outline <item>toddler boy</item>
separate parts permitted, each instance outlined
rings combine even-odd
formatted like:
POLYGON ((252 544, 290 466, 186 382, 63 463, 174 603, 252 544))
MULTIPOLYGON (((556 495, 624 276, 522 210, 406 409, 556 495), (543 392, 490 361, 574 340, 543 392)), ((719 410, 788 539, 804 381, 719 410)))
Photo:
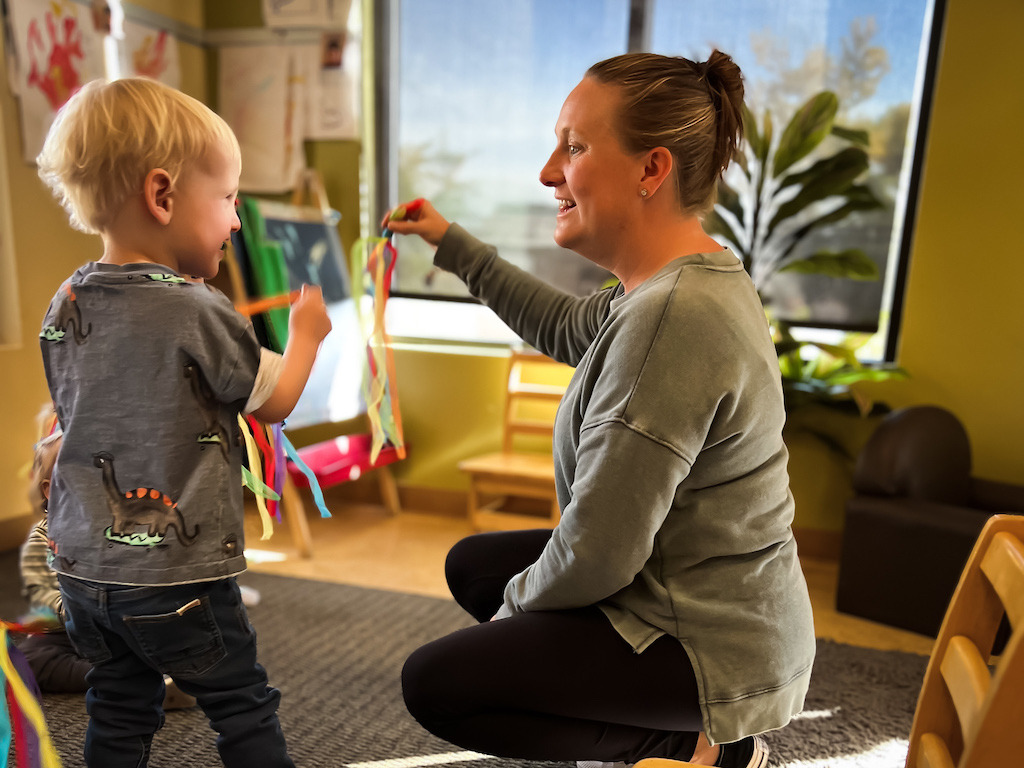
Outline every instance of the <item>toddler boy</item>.
POLYGON ((86 84, 59 112, 38 159, 39 173, 68 211, 73 226, 103 238, 103 257, 78 269, 59 289, 47 312, 40 337, 48 385, 64 435, 50 487, 49 543, 67 617, 66 628, 79 653, 94 665, 88 674, 86 764, 92 767, 146 766, 153 735, 163 724, 164 674, 197 700, 218 733, 217 744, 224 766, 292 766, 277 716, 279 697, 256 658, 256 640, 234 577, 245 569, 239 413, 249 413, 266 422, 278 422, 292 411, 330 324, 319 289, 305 287, 291 311, 288 345, 282 357, 260 346, 250 325, 222 294, 188 278, 213 278, 231 233, 241 227, 235 212, 241 158, 237 140, 224 121, 200 102, 152 80, 130 78, 86 84))

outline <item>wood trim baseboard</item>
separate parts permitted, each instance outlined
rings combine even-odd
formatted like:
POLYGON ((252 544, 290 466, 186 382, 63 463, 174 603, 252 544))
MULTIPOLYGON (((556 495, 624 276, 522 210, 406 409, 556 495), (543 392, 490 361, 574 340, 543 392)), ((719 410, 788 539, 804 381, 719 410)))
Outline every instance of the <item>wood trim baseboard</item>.
POLYGON ((31 528, 37 520, 36 514, 28 513, 0 519, 0 552, 5 552, 19 548, 26 539, 31 528))
MULTIPOLYGON (((464 517, 468 516, 467 491, 420 486, 412 486, 398 484, 399 499, 402 512, 423 513, 451 517, 464 517)), ((354 481, 340 484, 324 490, 325 500, 329 509, 332 502, 384 505, 381 495, 378 479, 370 472, 354 481)), ((302 489, 305 494, 309 493, 308 489, 302 489)))
POLYGON ((840 557, 842 538, 842 532, 802 528, 794 528, 793 531, 797 544, 799 556, 825 560, 838 561, 840 557))
MULTIPOLYGON (((451 517, 464 517, 468 514, 467 491, 419 486, 399 485, 399 493, 403 512, 430 514, 451 517)), ((838 561, 841 549, 842 532, 803 528, 793 528, 800 556, 820 559, 838 561)), ((372 477, 365 476, 356 481, 336 486, 325 492, 329 500, 334 499, 342 503, 382 504, 378 485, 372 477)))

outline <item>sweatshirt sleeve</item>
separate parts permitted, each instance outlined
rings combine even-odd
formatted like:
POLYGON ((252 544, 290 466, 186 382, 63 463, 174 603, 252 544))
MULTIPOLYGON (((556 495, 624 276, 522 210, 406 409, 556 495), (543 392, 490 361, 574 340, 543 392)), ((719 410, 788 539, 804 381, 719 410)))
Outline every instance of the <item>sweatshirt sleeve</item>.
POLYGON ((495 312, 503 322, 528 343, 553 359, 575 366, 596 336, 607 314, 614 291, 610 289, 582 298, 563 292, 500 258, 495 248, 476 239, 459 225, 452 223, 439 245, 434 261, 436 266, 453 273, 465 282, 471 294, 495 312))
POLYGON ((652 555, 656 536, 673 504, 675 491, 689 473, 691 463, 665 442, 617 418, 587 428, 582 431, 577 452, 577 472, 571 488, 571 497, 553 534, 537 561, 509 581, 504 594, 504 605, 497 615, 503 617, 527 611, 571 609, 599 603, 630 584, 652 555))

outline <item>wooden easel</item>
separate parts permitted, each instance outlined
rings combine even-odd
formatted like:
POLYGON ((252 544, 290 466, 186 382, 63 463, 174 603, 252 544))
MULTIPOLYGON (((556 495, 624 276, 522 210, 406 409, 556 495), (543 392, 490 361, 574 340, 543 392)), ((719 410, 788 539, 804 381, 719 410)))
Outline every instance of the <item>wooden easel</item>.
MULTIPOLYGON (((289 520, 293 538, 301 556, 307 558, 312 557, 312 543, 305 512, 305 507, 300 493, 287 473, 282 493, 281 506, 289 520)), ((336 221, 337 214, 329 205, 321 176, 317 170, 306 168, 300 172, 291 200, 291 204, 298 207, 307 206, 318 208, 326 221, 336 221)), ((401 512, 400 498, 396 481, 389 465, 375 466, 381 499, 386 510, 393 516, 401 512)), ((365 426, 370 429, 368 417, 365 426)), ((357 277, 349 275, 351 281, 357 277)))

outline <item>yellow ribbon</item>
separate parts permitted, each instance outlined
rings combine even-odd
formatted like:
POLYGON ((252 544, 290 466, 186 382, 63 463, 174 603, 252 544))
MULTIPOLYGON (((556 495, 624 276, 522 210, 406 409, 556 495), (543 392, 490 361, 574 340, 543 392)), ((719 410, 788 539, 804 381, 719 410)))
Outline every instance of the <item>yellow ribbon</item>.
MULTIPOLYGON (((263 478, 262 467, 260 462, 258 448, 247 423, 240 413, 237 418, 245 442, 250 471, 255 478, 263 478)), ((267 540, 272 536, 273 532, 272 520, 262 495, 256 493, 256 501, 263 527, 261 540, 267 540)))
POLYGON ((34 728, 39 741, 42 763, 42 768, 61 768, 61 762, 51 741, 43 714, 39 703, 21 679, 9 655, 7 648, 7 628, 0 622, 0 666, 12 690, 21 710, 34 728))

